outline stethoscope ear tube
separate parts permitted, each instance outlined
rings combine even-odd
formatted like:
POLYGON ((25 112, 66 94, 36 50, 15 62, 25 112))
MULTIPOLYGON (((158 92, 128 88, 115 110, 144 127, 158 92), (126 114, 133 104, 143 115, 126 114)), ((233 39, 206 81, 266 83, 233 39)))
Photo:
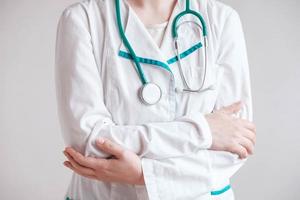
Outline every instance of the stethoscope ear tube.
POLYGON ((204 91, 203 89, 205 82, 205 81, 207 74, 207 54, 207 38, 205 35, 203 40, 204 44, 204 52, 204 71, 201 85, 200 87, 196 89, 192 89, 187 82, 187 81, 183 72, 181 58, 179 52, 179 50, 178 39, 176 38, 175 37, 174 44, 176 52, 176 55, 178 59, 178 63, 179 73, 181 77, 181 81, 182 80, 185 87, 185 88, 182 89, 183 92, 199 92, 204 91))
POLYGON ((172 35, 174 39, 177 38, 178 38, 177 25, 180 19, 181 18, 185 15, 192 14, 190 15, 196 16, 199 20, 201 24, 202 28, 202 33, 205 38, 207 35, 207 27, 204 19, 200 13, 196 12, 195 11, 190 9, 190 0, 186 0, 186 9, 177 15, 174 20, 172 24, 172 35))

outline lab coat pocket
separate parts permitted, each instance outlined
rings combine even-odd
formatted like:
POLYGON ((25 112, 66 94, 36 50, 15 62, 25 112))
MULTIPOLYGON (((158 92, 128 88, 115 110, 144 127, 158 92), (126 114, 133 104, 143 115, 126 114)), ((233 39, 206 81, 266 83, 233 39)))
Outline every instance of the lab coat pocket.
POLYGON ((190 87, 190 89, 195 90, 202 88, 202 91, 207 90, 212 90, 216 89, 219 81, 222 77, 223 73, 223 68, 221 67, 211 60, 207 59, 205 54, 209 52, 203 47, 201 42, 196 42, 191 46, 185 45, 181 51, 182 52, 180 55, 181 59, 177 61, 178 66, 179 72, 182 78, 183 78, 183 82, 186 82, 186 85, 190 87), (188 49, 184 51, 183 49, 188 49))
POLYGON ((208 66, 206 73, 206 76, 204 81, 203 90, 213 90, 218 91, 219 85, 221 83, 223 75, 224 69, 220 67, 217 65, 211 65, 210 69, 208 66))
POLYGON ((207 73, 206 76, 204 84, 200 92, 188 93, 184 93, 184 98, 187 98, 188 104, 190 105, 188 109, 186 110, 189 112, 193 112, 197 110, 205 114, 207 113, 211 113, 213 110, 216 103, 219 91, 219 87, 223 74, 223 69, 217 67, 213 65, 208 65, 207 73))
POLYGON ((186 84, 191 89, 195 90, 200 88, 202 85, 206 76, 207 70, 207 66, 205 63, 205 58, 203 54, 204 49, 203 48, 201 42, 198 42, 191 45, 192 46, 182 43, 182 47, 178 47, 180 53, 178 53, 178 54, 180 58, 177 63, 180 75, 183 80, 186 84))
POLYGON ((221 86, 223 83, 224 72, 224 68, 221 66, 215 63, 215 64, 208 65, 211 66, 207 69, 207 73, 203 88, 203 93, 206 94, 208 94, 203 98, 205 99, 204 106, 209 107, 211 112, 212 111, 213 111, 217 102, 217 100, 219 96, 221 86))

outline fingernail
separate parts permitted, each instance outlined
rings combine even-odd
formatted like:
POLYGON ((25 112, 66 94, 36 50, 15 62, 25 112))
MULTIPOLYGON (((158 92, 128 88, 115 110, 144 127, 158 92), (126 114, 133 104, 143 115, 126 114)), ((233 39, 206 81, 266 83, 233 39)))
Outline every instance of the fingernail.
POLYGON ((103 144, 104 143, 104 139, 102 138, 98 138, 97 141, 99 144, 103 144))

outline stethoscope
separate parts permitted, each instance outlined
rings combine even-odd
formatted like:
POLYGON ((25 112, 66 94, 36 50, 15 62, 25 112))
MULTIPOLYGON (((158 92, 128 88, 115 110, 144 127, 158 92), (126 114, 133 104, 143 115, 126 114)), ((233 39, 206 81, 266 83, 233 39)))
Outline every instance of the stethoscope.
MULTIPOLYGON (((199 92, 203 91, 207 70, 207 49, 208 45, 206 24, 201 14, 195 11, 190 9, 190 0, 186 0, 186 9, 180 13, 176 16, 172 23, 172 36, 174 40, 174 44, 176 51, 176 57, 178 58, 179 68, 180 75, 185 87, 179 90, 183 92, 199 92), (179 52, 178 37, 178 22, 183 16, 189 14, 196 16, 201 22, 201 27, 198 23, 194 23, 201 28, 202 28, 202 32, 204 44, 203 43, 204 51, 204 71, 201 86, 196 89, 192 89, 187 82, 182 69, 182 65, 180 56, 179 52)), ((120 0, 115 0, 116 6, 116 13, 117 23, 120 35, 123 42, 125 46, 129 52, 136 66, 138 74, 142 82, 143 86, 139 89, 138 94, 142 102, 148 105, 153 105, 159 102, 162 96, 162 91, 160 87, 156 84, 147 80, 145 76, 144 71, 141 66, 138 58, 135 52, 129 42, 125 34, 122 23, 120 7, 120 0)))

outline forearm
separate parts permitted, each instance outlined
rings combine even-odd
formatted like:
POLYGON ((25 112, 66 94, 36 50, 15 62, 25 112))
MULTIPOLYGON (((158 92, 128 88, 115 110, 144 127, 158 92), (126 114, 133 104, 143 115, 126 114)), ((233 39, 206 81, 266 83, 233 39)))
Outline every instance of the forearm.
POLYGON ((108 124, 104 125, 100 123, 96 124, 89 136, 87 141, 85 155, 93 155, 99 157, 105 157, 110 156, 96 149, 95 140, 100 137, 105 137, 129 150, 133 151, 141 157, 153 159, 161 159, 180 156, 198 151, 200 149, 206 149, 210 147, 212 142, 212 138, 208 124, 203 114, 199 112, 195 112, 195 113, 183 116, 172 121, 147 123, 140 125, 122 125, 108 124))

